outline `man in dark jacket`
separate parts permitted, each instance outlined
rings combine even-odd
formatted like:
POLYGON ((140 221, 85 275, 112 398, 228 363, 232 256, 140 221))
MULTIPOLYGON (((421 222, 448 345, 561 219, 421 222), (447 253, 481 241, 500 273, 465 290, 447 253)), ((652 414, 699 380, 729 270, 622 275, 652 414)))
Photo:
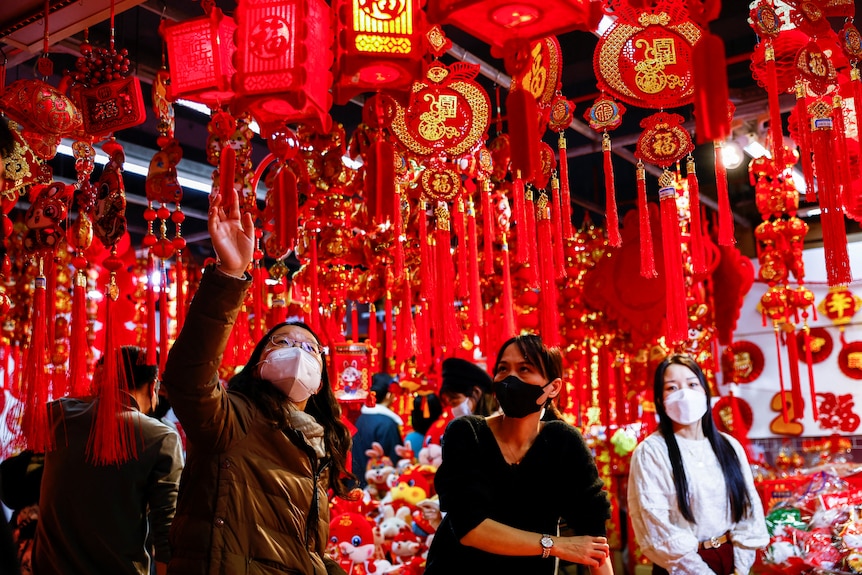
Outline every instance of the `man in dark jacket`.
MULTIPOLYGON (((135 346, 124 346, 115 352, 124 368, 127 385, 125 405, 120 406, 118 419, 131 423, 136 443, 132 459, 113 465, 92 464, 87 450, 91 447, 90 436, 99 400, 64 398, 49 404, 55 447, 46 454, 40 493, 40 513, 33 556, 33 575, 91 575, 97 573, 117 575, 150 575, 153 558, 158 574, 165 573, 170 555, 168 532, 175 513, 176 502, 183 461, 179 437, 173 429, 146 414, 152 412, 158 400, 157 366, 145 363, 146 352, 135 346)), ((95 379, 100 380, 100 368, 95 379)))
POLYGON ((372 407, 363 406, 360 413, 355 422, 356 431, 353 437, 353 442, 351 454, 352 460, 352 471, 359 481, 361 487, 365 487, 367 483, 365 477, 369 458, 366 453, 376 441, 382 446, 384 454, 394 462, 398 461, 394 447, 403 443, 400 429, 403 424, 401 418, 390 409, 393 397, 389 390, 394 381, 391 375, 384 373, 376 373, 372 378, 371 390, 376 399, 376 405, 372 407))

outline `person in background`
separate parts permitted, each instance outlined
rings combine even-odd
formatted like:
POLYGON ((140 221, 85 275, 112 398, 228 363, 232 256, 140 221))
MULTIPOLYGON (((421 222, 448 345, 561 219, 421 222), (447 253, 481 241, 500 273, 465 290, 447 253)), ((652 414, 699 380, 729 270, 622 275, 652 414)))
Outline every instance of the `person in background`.
POLYGON ((434 479, 441 509, 446 513, 436 532, 427 557, 426 575, 472 575, 476 573, 550 575, 556 572, 556 558, 588 566, 593 575, 612 575, 605 524, 610 515, 610 504, 591 453, 579 431, 563 421, 541 421, 541 415, 563 388, 561 350, 546 347, 538 336, 522 335, 504 342, 494 364, 494 385, 502 413, 488 417, 464 416, 451 421, 443 438, 443 459, 434 479), (563 519, 574 535, 561 537, 556 529, 563 519))
POLYGON ((389 408, 394 397, 390 390, 390 386, 394 383, 394 379, 391 375, 384 373, 377 373, 372 376, 371 392, 375 395, 376 403, 373 407, 362 405, 360 413, 355 422, 356 431, 353 436, 352 455, 352 466, 353 474, 358 478, 360 487, 364 488, 367 484, 365 477, 366 469, 369 458, 365 452, 376 442, 380 444, 385 455, 390 458, 393 462, 397 461, 396 447, 402 443, 401 427, 404 421, 389 408))
POLYGON ((350 447, 350 433, 340 418, 340 408, 329 381, 324 345, 307 325, 297 322, 280 323, 272 327, 255 346, 245 366, 229 380, 227 390, 219 384, 218 370, 237 316, 252 282, 248 270, 255 247, 255 231, 251 213, 242 213, 235 189, 211 194, 208 226, 218 263, 205 270, 182 329, 168 357, 163 378, 170 402, 187 438, 188 465, 183 473, 176 517, 170 533, 172 556, 167 572, 173 575, 295 573, 306 575, 345 573, 327 554, 330 515, 327 491, 344 497, 349 489, 343 479, 353 477, 345 466, 350 447))
MULTIPOLYGON (((123 346, 116 351, 118 364, 123 366, 127 386, 126 401, 117 417, 131 419, 136 444, 134 455, 124 463, 101 465, 91 463, 88 455, 89 441, 99 400, 63 398, 49 404, 49 420, 53 422, 54 447, 45 454, 39 501, 39 513, 32 559, 34 575, 87 575, 98 573, 149 575, 154 559, 157 573, 164 574, 170 557, 168 534, 174 516, 183 461, 179 437, 174 430, 148 415, 156 407, 159 384, 156 365, 146 365, 146 351, 134 346, 123 346), (149 534, 153 538, 154 556, 147 542, 149 534)), ((106 375, 99 365, 94 376, 96 387, 106 375)))
POLYGON ((442 414, 442 406, 439 397, 433 393, 415 397, 411 414, 411 424, 413 429, 405 437, 405 446, 408 442, 415 455, 417 455, 425 443, 425 436, 432 424, 438 420, 442 414), (427 416, 425 413, 427 409, 427 416))
MULTIPOLYGON (((0 465, 0 501, 12 511, 7 527, 11 529, 12 539, 16 550, 17 562, 21 567, 20 572, 25 575, 32 573, 32 549, 35 537, 39 514, 38 502, 44 463, 44 454, 35 453, 31 450, 26 450, 3 461, 0 465)), ((7 573, 6 569, 0 569, 0 573, 7 573)), ((0 560, 0 566, 5 564, 0 560)), ((18 573, 13 570, 8 573, 18 573)))
POLYGON ((441 371, 441 383, 438 394, 444 406, 449 407, 454 418, 466 415, 476 415, 489 416, 497 410, 497 404, 492 392, 492 379, 484 369, 467 360, 459 358, 447 358, 442 362, 441 371))
POLYGON ((710 402, 711 394, 703 373, 695 361, 687 355, 669 355, 656 369, 654 381, 654 397, 660 428, 638 445, 633 454, 629 473, 627 502, 636 540, 646 556, 652 561, 654 574, 716 575, 748 574, 755 559, 756 550, 769 542, 761 501, 756 490, 744 449, 735 438, 718 431, 714 423, 710 402))

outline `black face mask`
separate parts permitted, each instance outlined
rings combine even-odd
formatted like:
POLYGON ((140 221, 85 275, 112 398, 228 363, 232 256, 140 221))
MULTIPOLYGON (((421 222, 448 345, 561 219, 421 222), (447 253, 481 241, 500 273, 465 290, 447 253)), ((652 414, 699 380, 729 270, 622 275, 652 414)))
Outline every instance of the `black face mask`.
POLYGON ((505 415, 514 418, 522 418, 541 410, 543 405, 537 403, 538 399, 544 394, 544 390, 551 382, 541 386, 529 384, 514 375, 510 375, 495 384, 495 395, 505 415))

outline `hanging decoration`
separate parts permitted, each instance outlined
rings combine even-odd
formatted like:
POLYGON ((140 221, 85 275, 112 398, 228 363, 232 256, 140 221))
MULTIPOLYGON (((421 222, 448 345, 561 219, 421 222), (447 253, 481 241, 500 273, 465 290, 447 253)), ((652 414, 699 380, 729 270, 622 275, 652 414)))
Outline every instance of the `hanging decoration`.
POLYGON ((622 117, 626 111, 625 106, 604 95, 600 95, 584 115, 591 129, 602 135, 602 144, 606 205, 608 242, 611 247, 619 247, 621 243, 617 208, 615 196, 615 188, 612 158, 612 147, 609 132, 614 130, 622 124, 622 117))

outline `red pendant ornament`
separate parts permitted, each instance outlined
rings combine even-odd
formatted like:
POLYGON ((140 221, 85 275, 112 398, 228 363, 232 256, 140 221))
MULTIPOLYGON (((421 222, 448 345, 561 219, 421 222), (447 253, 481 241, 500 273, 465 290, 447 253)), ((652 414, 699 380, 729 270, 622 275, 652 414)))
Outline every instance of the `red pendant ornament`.
POLYGON ((330 69, 332 60, 329 6, 322 0, 239 0, 236 12, 237 31, 235 36, 238 49, 235 59, 236 69, 233 85, 237 95, 231 106, 236 113, 250 112, 260 126, 262 136, 266 137, 287 123, 311 123, 327 133, 332 123, 328 112, 332 104, 329 89, 332 84, 330 69))
POLYGON ((609 246, 618 248, 621 244, 618 214, 615 196, 615 188, 612 158, 612 148, 610 136, 608 132, 616 129, 621 125, 625 107, 602 94, 585 113, 585 118, 593 130, 602 134, 602 144, 607 220, 606 226, 609 246))
POLYGON ((383 2, 375 0, 335 0, 331 8, 336 16, 336 48, 333 91, 336 104, 345 104, 358 93, 381 90, 408 93, 414 79, 420 76, 424 52, 423 35, 424 30, 423 13, 419 0, 397 0, 393 2, 383 2))
POLYGON ((201 103, 214 108, 230 103, 234 96, 232 81, 235 70, 232 60, 236 49, 233 39, 236 24, 233 18, 224 15, 218 7, 211 7, 206 15, 180 22, 170 24, 165 19, 159 29, 167 47, 169 69, 171 74, 170 95, 171 100, 182 98, 201 103))

